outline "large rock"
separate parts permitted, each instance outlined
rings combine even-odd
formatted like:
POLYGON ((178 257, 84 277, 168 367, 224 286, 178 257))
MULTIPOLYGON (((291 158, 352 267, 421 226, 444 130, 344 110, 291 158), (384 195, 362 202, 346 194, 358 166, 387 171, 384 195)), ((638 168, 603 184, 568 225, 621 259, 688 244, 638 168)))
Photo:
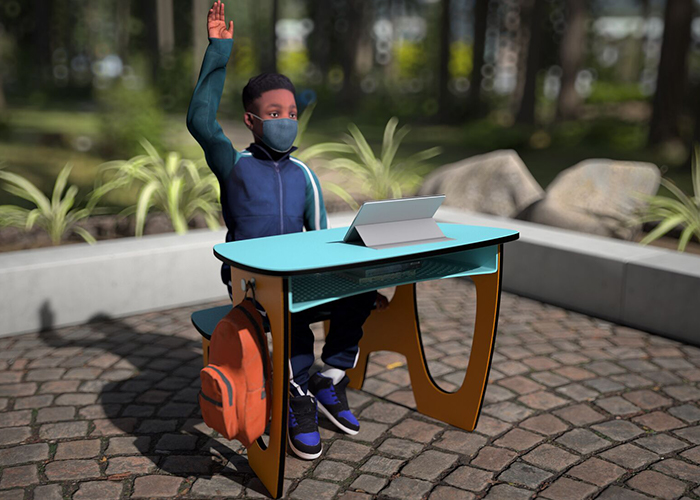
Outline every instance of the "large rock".
POLYGON ((657 192, 660 182, 660 173, 658 168, 651 163, 620 161, 605 159, 589 159, 581 162, 561 172, 547 188, 545 199, 531 207, 526 218, 531 221, 593 234, 630 240, 634 238, 642 226, 625 224, 638 208, 643 208, 645 201, 635 198, 634 193, 652 195, 657 192))
POLYGON ((530 173, 518 154, 512 150, 500 150, 477 156, 438 168, 427 176, 418 192, 419 195, 446 194, 445 205, 498 216, 515 217, 530 205, 544 197, 544 191, 530 173))

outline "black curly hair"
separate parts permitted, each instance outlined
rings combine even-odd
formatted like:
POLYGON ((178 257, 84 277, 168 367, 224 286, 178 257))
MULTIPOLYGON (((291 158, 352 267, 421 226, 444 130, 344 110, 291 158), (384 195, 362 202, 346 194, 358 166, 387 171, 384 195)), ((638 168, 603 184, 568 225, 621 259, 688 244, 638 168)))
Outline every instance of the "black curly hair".
POLYGON ((281 74, 273 73, 263 73, 250 79, 242 91, 242 98, 244 109, 248 111, 253 102, 265 92, 272 90, 285 89, 295 94, 295 87, 288 77, 281 74))

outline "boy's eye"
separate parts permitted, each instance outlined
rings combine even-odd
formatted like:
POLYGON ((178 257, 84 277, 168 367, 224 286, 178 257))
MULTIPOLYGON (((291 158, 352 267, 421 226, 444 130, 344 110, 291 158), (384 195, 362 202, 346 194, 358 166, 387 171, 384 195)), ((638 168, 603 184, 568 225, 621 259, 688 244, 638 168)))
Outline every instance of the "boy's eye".
POLYGON ((297 114, 295 112, 291 112, 293 113, 290 113, 290 118, 296 119, 297 118, 297 114))
POLYGON ((274 118, 277 118, 279 115, 279 113, 275 111, 276 112, 271 112, 270 115, 271 116, 274 118))

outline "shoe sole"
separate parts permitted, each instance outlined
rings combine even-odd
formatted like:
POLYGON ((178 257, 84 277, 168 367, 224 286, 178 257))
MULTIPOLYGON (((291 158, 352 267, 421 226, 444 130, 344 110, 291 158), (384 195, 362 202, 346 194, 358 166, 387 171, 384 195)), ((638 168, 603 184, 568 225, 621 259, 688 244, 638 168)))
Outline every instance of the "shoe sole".
POLYGON ((359 430, 350 429, 342 424, 336 419, 332 415, 323 405, 317 398, 318 408, 322 411, 327 418, 336 426, 344 432, 350 435, 354 435, 358 434, 359 430))
POLYGON ((302 452, 296 449, 293 444, 292 441, 291 437, 288 437, 288 442, 292 451, 296 455, 300 458, 308 460, 313 460, 319 457, 321 457, 320 456, 322 452, 322 447, 321 450, 316 454, 311 454, 302 452))

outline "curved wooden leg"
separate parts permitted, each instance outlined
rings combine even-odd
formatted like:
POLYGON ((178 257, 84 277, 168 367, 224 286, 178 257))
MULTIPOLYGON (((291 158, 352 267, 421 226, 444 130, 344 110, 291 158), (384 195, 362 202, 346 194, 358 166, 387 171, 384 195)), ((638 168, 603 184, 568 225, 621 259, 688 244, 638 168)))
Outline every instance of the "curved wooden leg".
POLYGON ((474 335, 468 368, 462 386, 455 393, 449 393, 439 388, 430 375, 422 344, 417 313, 415 283, 399 286, 388 308, 384 312, 373 311, 363 327, 364 334, 360 344, 360 355, 356 367, 347 372, 351 380, 350 386, 359 390, 363 384, 369 353, 380 350, 394 351, 405 356, 418 411, 432 417, 466 430, 472 430, 476 427, 488 378, 497 325, 502 267, 502 246, 498 247, 498 267, 496 273, 472 276, 477 292, 477 308, 474 335))
POLYGON ((269 441, 266 447, 261 437, 247 449, 249 464, 273 498, 282 497, 287 437, 287 423, 288 415, 290 332, 291 317, 288 305, 288 282, 285 278, 257 274, 232 267, 233 305, 237 304, 244 298, 244 293, 238 285, 242 279, 249 280, 255 277, 256 299, 264 307, 270 322, 273 347, 272 358, 273 378, 271 418, 269 430, 269 441))

